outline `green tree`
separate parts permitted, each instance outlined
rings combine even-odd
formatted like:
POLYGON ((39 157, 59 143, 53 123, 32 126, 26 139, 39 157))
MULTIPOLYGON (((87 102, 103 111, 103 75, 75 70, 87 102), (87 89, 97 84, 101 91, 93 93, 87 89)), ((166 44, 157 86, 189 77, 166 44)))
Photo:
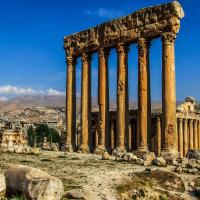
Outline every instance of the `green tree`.
POLYGON ((30 126, 27 131, 28 137, 28 143, 32 148, 35 144, 36 137, 35 132, 33 128, 33 126, 30 126))
POLYGON ((60 141, 60 137, 59 134, 57 130, 53 128, 49 128, 49 133, 47 139, 49 142, 54 143, 58 143, 59 145, 60 141))
POLYGON ((57 130, 53 128, 49 128, 48 125, 44 124, 40 124, 35 130, 36 136, 37 145, 40 146, 41 146, 44 140, 44 137, 46 137, 48 142, 53 143, 58 143, 59 145, 60 141, 60 137, 59 134, 57 130))
POLYGON ((36 134, 36 137, 37 145, 40 146, 42 145, 44 138, 44 137, 48 137, 49 133, 49 129, 48 125, 44 124, 40 124, 40 126, 39 124, 35 130, 36 134))

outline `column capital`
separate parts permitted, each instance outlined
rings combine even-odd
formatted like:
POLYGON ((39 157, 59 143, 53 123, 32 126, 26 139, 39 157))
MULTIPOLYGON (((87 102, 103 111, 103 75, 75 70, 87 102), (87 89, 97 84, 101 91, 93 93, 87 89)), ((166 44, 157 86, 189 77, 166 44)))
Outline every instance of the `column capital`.
POLYGON ((68 55, 66 56, 66 60, 67 66, 70 66, 78 64, 77 63, 76 57, 71 56, 73 55, 68 55))
POLYGON ((157 117, 157 122, 160 122, 161 121, 160 117, 157 117))
POLYGON ((89 63, 87 62, 91 61, 91 54, 87 53, 86 54, 85 52, 81 54, 81 57, 82 63, 89 63))
POLYGON ((189 119, 189 122, 192 123, 193 123, 193 119, 189 119))
POLYGON ((183 121, 186 122, 189 120, 185 118, 184 117, 183 121))
POLYGON ((149 39, 143 38, 139 38, 138 40, 138 44, 139 56, 144 56, 144 53, 145 49, 148 50, 150 49, 151 44, 149 39))
POLYGON ((177 34, 176 34, 172 32, 164 32, 163 34, 162 32, 161 39, 162 37, 162 42, 167 45, 174 45, 174 42, 176 38, 177 34))
POLYGON ((183 120, 182 118, 179 118, 179 119, 180 124, 183 120))
POLYGON ((110 49, 101 47, 98 52, 98 56, 99 58, 106 57, 110 55, 110 49))
POLYGON ((118 54, 127 54, 129 50, 129 45, 124 43, 118 43, 116 47, 116 50, 118 54))

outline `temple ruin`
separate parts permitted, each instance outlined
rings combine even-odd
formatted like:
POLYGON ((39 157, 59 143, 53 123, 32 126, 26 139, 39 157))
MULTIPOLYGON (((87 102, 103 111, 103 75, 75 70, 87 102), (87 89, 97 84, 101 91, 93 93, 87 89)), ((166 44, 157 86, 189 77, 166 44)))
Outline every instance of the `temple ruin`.
POLYGON ((183 157, 187 149, 184 148, 200 148, 200 118, 184 119, 185 115, 177 115, 176 110, 175 67, 174 43, 180 27, 180 20, 184 17, 184 13, 180 4, 176 1, 152 7, 148 7, 135 12, 127 16, 104 23, 92 28, 64 37, 64 48, 66 53, 67 71, 66 104, 66 151, 78 150, 82 152, 94 152, 99 153, 103 151, 116 152, 135 151, 141 153, 153 151, 157 154, 164 153, 171 153, 175 154, 179 151, 183 157), (162 114, 151 114, 151 98, 149 53, 151 41, 157 38, 161 38, 162 44, 162 114), (129 45, 136 42, 138 46, 138 109, 136 113, 129 110, 128 93, 128 59, 129 45), (117 53, 117 110, 115 116, 109 109, 109 95, 108 66, 109 52, 111 48, 115 48, 117 53), (99 64, 98 97, 99 113, 91 113, 91 57, 93 53, 98 53, 99 64), (81 119, 80 138, 77 140, 76 127, 76 62, 78 57, 81 57, 82 63, 81 102, 81 119), (96 132, 92 131, 92 125, 95 121, 98 128, 96 132), (177 124, 177 116, 178 118, 178 127, 177 124))

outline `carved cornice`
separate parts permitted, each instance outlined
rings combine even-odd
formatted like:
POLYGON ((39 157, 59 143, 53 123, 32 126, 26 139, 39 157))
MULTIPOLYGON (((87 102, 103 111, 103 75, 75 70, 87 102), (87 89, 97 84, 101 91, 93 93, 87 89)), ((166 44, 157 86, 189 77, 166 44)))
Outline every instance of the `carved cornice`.
POLYGON ((148 7, 135 12, 127 16, 104 23, 97 26, 66 37, 64 39, 64 48, 68 51, 72 51, 76 56, 80 56, 84 52, 93 52, 97 51, 101 47, 105 48, 107 47, 111 48, 117 45, 117 43, 130 43, 135 42, 141 37, 149 38, 153 38, 160 37, 163 32, 169 32, 178 33, 180 25, 180 19, 184 17, 184 13, 182 8, 180 4, 176 1, 169 3, 160 5, 152 7, 148 7))

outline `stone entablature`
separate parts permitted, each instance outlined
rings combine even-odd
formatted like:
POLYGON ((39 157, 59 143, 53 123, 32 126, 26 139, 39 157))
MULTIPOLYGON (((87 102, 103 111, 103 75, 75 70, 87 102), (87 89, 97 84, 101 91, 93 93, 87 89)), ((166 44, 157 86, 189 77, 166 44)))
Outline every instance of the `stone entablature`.
POLYGON ((179 20, 184 17, 184 13, 182 8, 180 4, 176 1, 169 3, 160 5, 152 7, 148 7, 135 12, 127 16, 123 17, 101 24, 89 29, 64 37, 64 47, 68 55, 79 56, 84 52, 95 52, 100 48, 115 47, 119 43, 129 43, 136 42, 140 38, 147 38, 151 39, 159 37, 165 32, 170 33, 172 38, 179 32, 180 22, 179 20))

